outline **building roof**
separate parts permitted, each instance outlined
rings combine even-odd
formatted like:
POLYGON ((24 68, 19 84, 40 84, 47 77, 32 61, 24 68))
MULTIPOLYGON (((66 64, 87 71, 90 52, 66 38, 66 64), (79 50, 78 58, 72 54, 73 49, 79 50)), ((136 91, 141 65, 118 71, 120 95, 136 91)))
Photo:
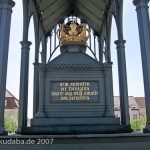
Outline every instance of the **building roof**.
POLYGON ((15 97, 6 89, 5 93, 5 97, 15 97))
MULTIPOLYGON (((130 108, 135 109, 139 109, 139 107, 134 97, 132 96, 130 96, 128 97, 129 103, 130 108)), ((118 96, 114 96, 114 106, 118 108, 120 108, 120 97, 118 96)))
POLYGON ((5 95, 5 100, 7 100, 5 104, 5 108, 8 109, 12 109, 19 108, 19 101, 10 91, 6 90, 5 95))
POLYGON ((37 12, 38 12, 41 19, 40 19, 42 23, 44 29, 46 33, 49 33, 58 23, 62 22, 65 18, 74 14, 76 15, 83 21, 91 26, 95 32, 100 33, 101 33, 102 28, 109 10, 110 9, 112 0, 35 0, 35 7, 37 8, 37 12))
POLYGON ((141 108, 145 108, 145 97, 135 97, 135 99, 140 109, 141 108))

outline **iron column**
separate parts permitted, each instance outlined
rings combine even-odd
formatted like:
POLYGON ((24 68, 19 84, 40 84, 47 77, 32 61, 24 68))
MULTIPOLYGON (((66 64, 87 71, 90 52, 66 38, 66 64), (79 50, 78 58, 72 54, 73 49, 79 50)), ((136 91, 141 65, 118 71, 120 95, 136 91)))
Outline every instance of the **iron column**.
POLYGON ((4 118, 5 100, 5 95, 6 85, 7 67, 8 54, 9 44, 10 26, 11 22, 11 18, 12 8, 14 7, 15 3, 11 0, 1 0, 0 3, 0 135, 2 135, 7 134, 7 133, 4 128, 4 118))
POLYGON ((144 132, 150 132, 150 26, 149 17, 148 4, 149 0, 134 0, 133 2, 136 7, 138 23, 139 31, 140 42, 141 50, 142 62, 143 72, 144 82, 145 96, 146 110, 147 122, 146 126, 144 130, 144 132))

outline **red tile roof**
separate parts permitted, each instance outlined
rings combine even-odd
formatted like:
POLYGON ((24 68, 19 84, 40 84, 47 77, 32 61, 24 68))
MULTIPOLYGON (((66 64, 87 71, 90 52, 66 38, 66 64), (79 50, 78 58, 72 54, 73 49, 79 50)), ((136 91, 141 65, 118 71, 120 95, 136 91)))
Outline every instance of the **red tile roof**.
POLYGON ((8 109, 12 109, 19 108, 19 100, 11 93, 7 90, 6 89, 5 96, 5 100, 7 100, 6 103, 5 108, 8 109))

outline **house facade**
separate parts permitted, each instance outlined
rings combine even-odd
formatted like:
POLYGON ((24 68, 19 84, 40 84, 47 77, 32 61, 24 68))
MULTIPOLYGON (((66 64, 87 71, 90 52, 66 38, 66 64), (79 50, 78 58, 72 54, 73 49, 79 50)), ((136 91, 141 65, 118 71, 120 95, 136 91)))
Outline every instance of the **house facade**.
POLYGON ((19 101, 10 91, 6 90, 5 95, 5 117, 12 118, 10 119, 18 120, 18 116, 19 106, 19 101))
MULTIPOLYGON (((141 119, 139 118, 146 115, 145 102, 145 98, 143 97, 136 97, 130 96, 128 97, 129 101, 129 110, 130 120, 139 119, 141 119)), ((114 96, 114 110, 116 117, 120 117, 121 116, 120 113, 120 97, 118 96, 114 96)))
POLYGON ((146 116, 146 112, 145 103, 145 97, 134 97, 139 107, 139 111, 141 112, 139 112, 141 117, 144 116, 146 116))

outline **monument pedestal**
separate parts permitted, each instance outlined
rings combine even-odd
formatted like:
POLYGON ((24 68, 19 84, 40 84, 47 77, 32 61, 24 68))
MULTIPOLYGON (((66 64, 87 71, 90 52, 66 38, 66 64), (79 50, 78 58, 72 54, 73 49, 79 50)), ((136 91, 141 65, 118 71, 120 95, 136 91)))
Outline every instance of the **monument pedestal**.
POLYGON ((22 127, 22 134, 37 135, 60 135, 85 134, 101 134, 120 133, 127 133, 131 132, 130 126, 121 126, 119 122, 120 122, 119 118, 38 118, 32 120, 32 127, 22 127))
POLYGON ((62 45, 61 50, 61 55, 60 55, 50 62, 44 68, 41 63, 39 65, 40 83, 40 89, 39 110, 36 115, 36 117, 31 120, 31 127, 22 127, 22 134, 53 134, 51 135, 60 134, 87 134, 110 133, 118 133, 131 132, 130 126, 120 126, 120 118, 116 118, 114 114, 112 106, 113 102, 111 82, 111 74, 112 64, 106 63, 102 64, 95 60, 85 53, 86 46, 84 42, 67 42, 62 45), (38 114, 45 114, 41 115, 38 114))

